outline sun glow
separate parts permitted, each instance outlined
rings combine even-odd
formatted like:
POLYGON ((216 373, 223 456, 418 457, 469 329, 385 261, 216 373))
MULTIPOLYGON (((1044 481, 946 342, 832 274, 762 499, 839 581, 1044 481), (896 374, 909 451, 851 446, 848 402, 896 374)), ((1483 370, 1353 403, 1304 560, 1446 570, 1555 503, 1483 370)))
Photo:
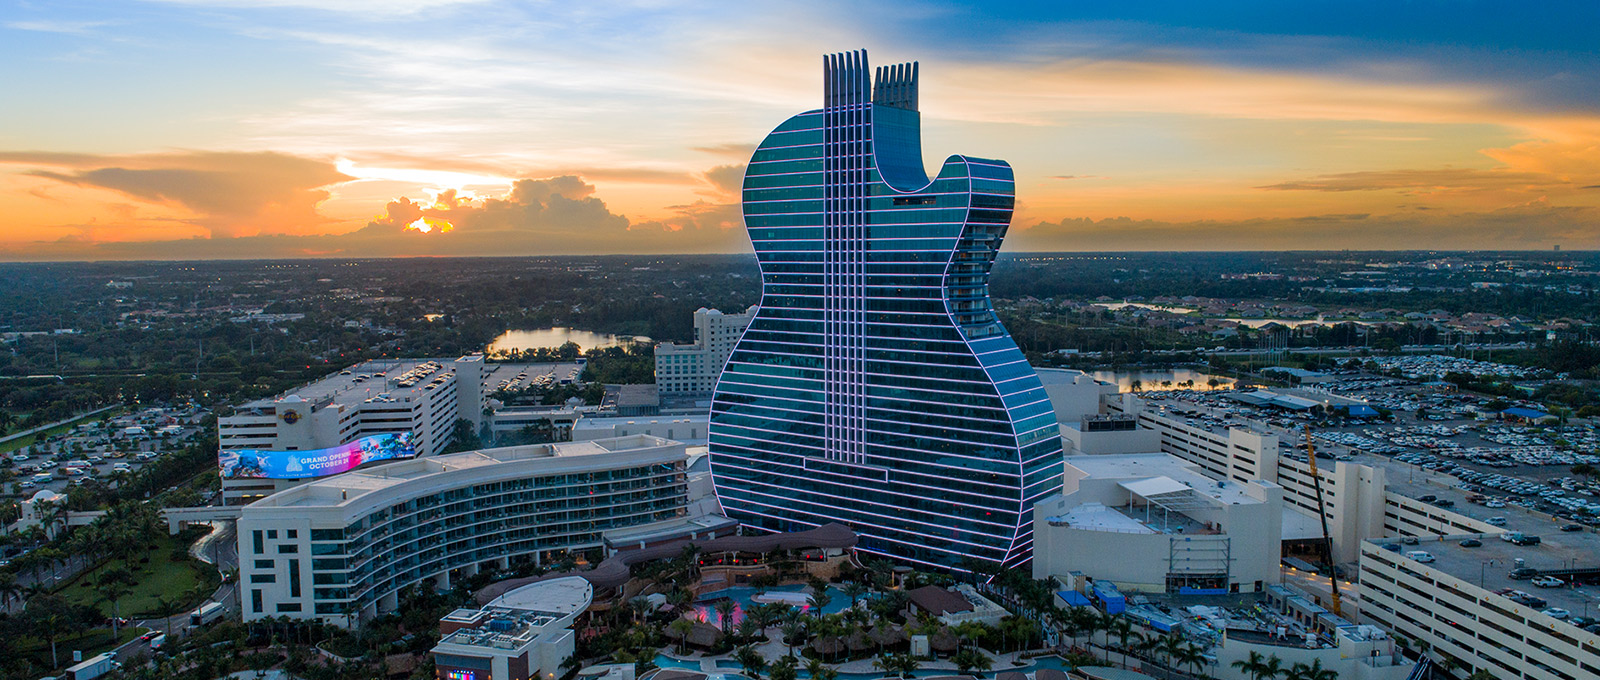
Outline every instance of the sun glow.
POLYGON ((437 229, 439 233, 444 233, 453 230, 453 225, 447 221, 441 219, 425 217, 422 217, 409 224, 405 229, 412 230, 425 234, 432 233, 437 229))

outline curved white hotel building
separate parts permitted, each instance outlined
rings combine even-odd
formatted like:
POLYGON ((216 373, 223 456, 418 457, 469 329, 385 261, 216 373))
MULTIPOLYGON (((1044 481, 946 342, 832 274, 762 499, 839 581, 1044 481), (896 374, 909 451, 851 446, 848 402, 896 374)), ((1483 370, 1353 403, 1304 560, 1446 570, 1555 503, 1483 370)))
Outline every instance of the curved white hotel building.
POLYGON ((396 609, 399 591, 418 582, 448 588, 452 577, 471 576, 482 567, 549 559, 569 552, 602 548, 606 532, 677 521, 689 514, 685 445, 653 436, 636 435, 610 439, 483 450, 402 461, 341 474, 282 491, 244 507, 238 525, 241 601, 244 620, 286 616, 345 625, 396 609))

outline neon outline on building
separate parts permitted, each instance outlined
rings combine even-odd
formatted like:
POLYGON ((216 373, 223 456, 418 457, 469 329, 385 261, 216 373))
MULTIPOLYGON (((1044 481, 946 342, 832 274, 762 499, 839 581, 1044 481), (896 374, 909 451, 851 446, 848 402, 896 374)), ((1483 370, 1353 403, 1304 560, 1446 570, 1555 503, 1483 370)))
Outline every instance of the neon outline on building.
POLYGON ((862 536, 857 549, 911 562, 962 569, 972 559, 1015 566, 1030 558, 1032 535, 1030 508, 1037 499, 1059 491, 1062 449, 1054 414, 1040 381, 992 310, 987 283, 993 261, 1010 220, 1015 195, 1012 169, 1004 162, 952 155, 930 181, 921 161, 917 63, 869 69, 864 50, 824 57, 824 108, 793 116, 768 135, 751 158, 743 185, 743 215, 763 273, 763 298, 720 378, 711 410, 710 445, 713 480, 726 513, 750 526, 769 531, 799 530, 838 520, 862 536))

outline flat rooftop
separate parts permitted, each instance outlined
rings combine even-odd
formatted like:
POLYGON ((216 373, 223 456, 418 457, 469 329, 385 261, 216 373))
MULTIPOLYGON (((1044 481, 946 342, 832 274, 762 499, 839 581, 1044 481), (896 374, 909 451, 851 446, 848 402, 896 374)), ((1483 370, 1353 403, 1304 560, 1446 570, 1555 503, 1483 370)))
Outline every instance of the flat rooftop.
MULTIPOLYGON (((1587 532, 1541 534, 1541 544, 1536 546, 1517 546, 1494 535, 1480 537, 1481 547, 1461 547, 1463 537, 1422 540, 1416 545, 1401 545, 1401 560, 1407 551, 1425 550, 1437 560, 1427 565, 1492 592, 1507 588, 1520 590, 1546 600, 1549 606, 1568 610, 1572 616, 1583 616, 1587 610, 1589 616, 1600 614, 1600 587, 1590 586, 1555 588, 1538 588, 1528 580, 1512 580, 1506 574, 1517 566, 1516 559, 1523 559, 1525 566, 1540 570, 1600 567, 1600 535, 1587 532)), ((1374 544, 1399 543, 1398 539, 1371 539, 1374 544)))
POLYGON ((575 362, 561 362, 557 363, 526 364, 504 363, 485 363, 482 370, 483 388, 485 395, 501 389, 515 390, 527 388, 543 381, 549 384, 558 384, 576 382, 580 377, 585 367, 585 363, 575 362))
MULTIPOLYGON (((305 402, 318 403, 332 398, 333 403, 351 405, 377 399, 382 395, 398 400, 417 396, 442 387, 455 373, 455 358, 418 358, 367 361, 330 374, 310 383, 286 391, 273 397, 251 401, 239 406, 240 411, 271 406, 290 397, 298 397, 305 402)), ((577 380, 585 365, 577 362, 535 364, 482 363, 482 381, 484 395, 500 389, 522 389, 533 385, 543 379, 555 384, 577 380)))
POLYGON ((1067 464, 1097 479, 1145 480, 1163 477, 1174 481, 1201 495, 1212 499, 1221 504, 1252 504, 1262 502, 1245 492, 1245 485, 1234 481, 1219 481, 1200 472, 1197 465, 1166 453, 1142 453, 1134 454, 1076 455, 1064 458, 1067 464))
POLYGON ((510 591, 490 602, 487 606, 548 614, 562 617, 587 609, 592 599, 593 591, 589 581, 581 577, 571 576, 533 583, 510 591))
POLYGON ((258 507, 325 507, 341 505, 357 500, 363 495, 416 479, 451 471, 489 466, 522 460, 569 458, 629 450, 669 446, 678 442, 647 435, 632 435, 623 437, 574 442, 495 448, 393 462, 347 472, 297 486, 277 493, 251 504, 258 507))

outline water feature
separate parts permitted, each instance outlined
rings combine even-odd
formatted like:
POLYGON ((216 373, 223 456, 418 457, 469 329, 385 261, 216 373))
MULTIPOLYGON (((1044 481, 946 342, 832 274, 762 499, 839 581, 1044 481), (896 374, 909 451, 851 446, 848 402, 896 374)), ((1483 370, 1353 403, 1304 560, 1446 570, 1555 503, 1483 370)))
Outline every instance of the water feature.
POLYGON ((1210 390, 1209 381, 1214 378, 1219 381, 1218 389, 1227 389, 1232 387, 1236 381, 1232 378, 1214 375, 1186 368, 1177 369, 1156 369, 1144 370, 1098 371, 1090 372, 1091 377, 1099 381, 1116 384, 1121 392, 1131 392, 1133 381, 1139 380, 1142 391, 1164 391, 1185 389, 1210 390))
MULTIPOLYGON (((995 667, 986 677, 995 677, 998 673, 1008 671, 1031 673, 1040 669, 1052 669, 1064 672, 1071 671, 1074 667, 1061 656, 1049 655, 1026 660, 1024 665, 1011 667, 995 667)), ((670 669, 701 671, 701 659, 681 660, 659 653, 655 658, 657 668, 670 669)), ((839 673, 838 678, 842 680, 876 680, 887 676, 881 670, 871 672, 839 673)), ((955 671, 948 669, 922 669, 914 672, 913 677, 920 678, 954 675, 955 671)), ((742 670, 742 666, 731 659, 714 659, 713 666, 720 671, 735 671, 742 670)), ((738 680, 745 677, 736 673, 722 673, 724 680, 738 680)), ((798 671, 798 678, 810 678, 809 674, 802 666, 798 671)), ((712 673, 707 680, 716 680, 718 673, 712 673)))
POLYGON ((532 330, 508 330, 493 340, 487 347, 488 353, 507 352, 517 350, 531 350, 541 348, 557 348, 568 342, 575 343, 585 350, 606 347, 627 345, 639 342, 651 342, 647 336, 620 336, 560 327, 532 330))
MULTIPOLYGON (((745 611, 751 607, 763 603, 754 599, 758 592, 755 588, 740 586, 736 586, 703 594, 694 604, 695 616, 698 620, 722 627, 720 616, 714 607, 720 600, 732 600, 736 607, 730 615, 731 625, 737 625, 743 620, 745 611)), ((828 603, 822 607, 822 614, 831 614, 841 612, 849 607, 851 601, 838 588, 830 587, 826 591, 829 598, 828 603)), ((794 585, 767 589, 766 593, 775 595, 800 593, 806 586, 800 585, 794 585)), ((813 613, 813 605, 808 603, 798 607, 802 612, 813 613)), ((768 601, 778 601, 777 597, 768 601)))

